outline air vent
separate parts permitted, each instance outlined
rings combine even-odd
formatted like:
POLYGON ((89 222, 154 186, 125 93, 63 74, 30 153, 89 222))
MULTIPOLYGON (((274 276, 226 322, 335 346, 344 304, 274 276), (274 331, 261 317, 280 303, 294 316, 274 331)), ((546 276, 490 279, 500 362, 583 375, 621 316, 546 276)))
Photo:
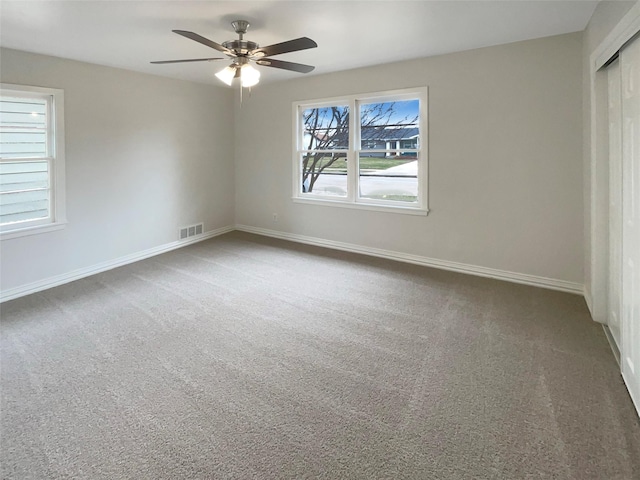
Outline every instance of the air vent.
POLYGON ((193 236, 200 235, 203 233, 203 223, 201 223, 192 225, 179 228, 179 240, 183 240, 193 236))

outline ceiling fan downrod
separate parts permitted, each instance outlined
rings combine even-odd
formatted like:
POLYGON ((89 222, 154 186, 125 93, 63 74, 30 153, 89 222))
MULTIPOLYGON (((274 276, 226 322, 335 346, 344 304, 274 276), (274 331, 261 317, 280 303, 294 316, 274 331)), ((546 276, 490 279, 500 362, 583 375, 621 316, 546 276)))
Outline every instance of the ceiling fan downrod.
POLYGON ((222 43, 222 46, 232 51, 238 56, 247 56, 250 52, 259 48, 259 46, 256 42, 248 41, 244 41, 243 37, 250 25, 249 21, 243 20, 236 20, 230 23, 239 37, 239 40, 226 41, 222 43))
POLYGON ((236 20, 231 22, 231 24, 235 32, 239 35, 239 39, 243 41, 243 36, 247 31, 250 24, 248 21, 244 20, 236 20))

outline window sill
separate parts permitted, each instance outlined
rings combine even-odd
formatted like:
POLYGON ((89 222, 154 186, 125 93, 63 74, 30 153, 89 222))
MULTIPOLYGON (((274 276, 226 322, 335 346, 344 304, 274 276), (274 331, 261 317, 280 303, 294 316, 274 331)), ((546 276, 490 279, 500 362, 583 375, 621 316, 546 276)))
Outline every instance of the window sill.
POLYGON ((401 214, 423 216, 427 216, 429 212, 427 208, 411 207, 395 206, 375 204, 360 203, 355 203, 340 201, 335 201, 324 199, 313 199, 309 198, 293 197, 292 199, 294 203, 317 205, 364 210, 401 214))
POLYGON ((59 222, 57 223, 51 223, 47 224, 21 228, 0 232, 0 240, 7 240, 25 236, 40 234, 54 231, 64 229, 66 226, 66 222, 59 222))

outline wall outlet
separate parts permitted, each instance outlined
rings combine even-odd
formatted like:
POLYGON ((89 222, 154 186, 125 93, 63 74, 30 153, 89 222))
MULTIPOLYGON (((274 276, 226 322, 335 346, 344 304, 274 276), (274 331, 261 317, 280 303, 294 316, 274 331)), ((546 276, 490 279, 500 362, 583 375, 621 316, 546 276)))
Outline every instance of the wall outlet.
POLYGON ((277 213, 273 213, 273 222, 276 223, 278 222, 278 215, 277 213))

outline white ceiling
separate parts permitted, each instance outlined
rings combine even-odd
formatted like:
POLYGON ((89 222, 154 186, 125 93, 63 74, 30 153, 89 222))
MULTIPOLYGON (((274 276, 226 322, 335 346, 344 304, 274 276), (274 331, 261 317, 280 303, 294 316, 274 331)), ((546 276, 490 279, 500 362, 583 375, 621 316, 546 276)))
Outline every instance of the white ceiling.
MULTIPOLYGON (((220 84, 213 74, 231 62, 225 61, 164 65, 150 65, 151 60, 211 57, 223 56, 217 51, 170 32, 174 29, 193 31, 219 43, 237 38, 229 23, 236 19, 247 19, 252 23, 245 38, 264 46, 304 36, 314 39, 319 48, 280 55, 277 59, 316 65, 311 75, 446 53, 583 30, 598 1, 569 0, 533 1, 451 1, 303 1, 114 1, 51 1, 1 0, 0 5, 0 45, 6 47, 204 83, 220 84)), ((263 82, 297 78, 302 74, 260 66, 263 82)))

